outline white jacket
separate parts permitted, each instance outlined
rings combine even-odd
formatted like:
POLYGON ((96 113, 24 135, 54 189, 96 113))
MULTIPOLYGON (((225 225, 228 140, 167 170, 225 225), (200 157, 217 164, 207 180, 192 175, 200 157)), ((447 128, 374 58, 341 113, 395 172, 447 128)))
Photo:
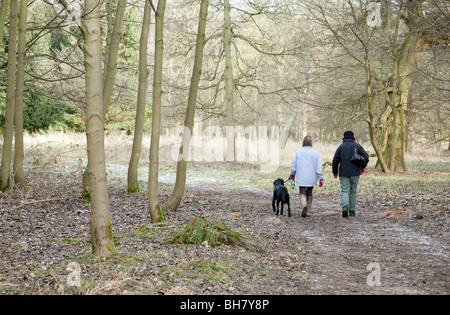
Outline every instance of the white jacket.
POLYGON ((291 165, 291 174, 296 175, 296 182, 298 186, 306 187, 310 187, 315 186, 318 180, 323 179, 323 171, 320 157, 317 151, 310 146, 306 146, 297 151, 291 165))

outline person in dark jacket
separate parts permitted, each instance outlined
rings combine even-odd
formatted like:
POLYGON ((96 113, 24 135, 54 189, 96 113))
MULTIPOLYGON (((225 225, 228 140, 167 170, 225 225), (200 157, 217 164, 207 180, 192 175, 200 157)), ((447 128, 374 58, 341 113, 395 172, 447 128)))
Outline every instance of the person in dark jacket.
POLYGON ((335 153, 332 164, 332 173, 336 179, 339 173, 339 177, 341 188, 341 200, 343 217, 351 216, 355 216, 356 201, 357 193, 357 187, 360 175, 364 173, 367 165, 369 161, 369 157, 367 153, 361 145, 355 142, 354 133, 351 131, 344 131, 343 143, 338 148, 335 153), (350 161, 355 150, 362 156, 365 157, 366 162, 361 168, 350 161))

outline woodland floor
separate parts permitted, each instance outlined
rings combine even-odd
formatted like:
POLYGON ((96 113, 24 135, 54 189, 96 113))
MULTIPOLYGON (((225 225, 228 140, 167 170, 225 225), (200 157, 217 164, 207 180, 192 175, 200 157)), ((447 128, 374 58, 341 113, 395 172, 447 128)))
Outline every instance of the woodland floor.
MULTIPOLYGON (((2 195, 0 201, 0 294, 446 294, 450 294, 449 219, 448 173, 444 173, 444 180, 435 185, 423 184, 432 190, 425 192, 416 192, 416 188, 394 191, 367 185, 361 180, 356 217, 345 219, 341 217, 338 189, 317 191, 312 210, 305 219, 300 217, 298 190, 289 189, 293 214, 276 217, 271 210, 271 189, 252 189, 245 187, 229 189, 217 183, 189 185, 181 206, 177 212, 165 214, 166 223, 150 224, 145 193, 127 194, 124 190, 126 184, 122 178, 109 178, 113 230, 117 253, 113 257, 97 259, 92 256, 89 229, 89 206, 80 199, 80 172, 66 172, 28 169, 27 174, 29 187, 2 195), (201 216, 210 220, 221 222, 247 237, 247 246, 162 245, 161 242, 170 238, 186 224, 191 216, 201 216), (69 286, 67 280, 71 273, 67 266, 74 261, 81 267, 80 287, 69 286), (367 267, 372 262, 380 265, 380 286, 369 285, 372 269, 367 267)), ((161 196, 162 203, 168 198, 172 185, 163 184, 161 196)), ((419 176, 433 180, 433 174, 429 172, 419 176)), ((325 187, 330 186, 333 179, 326 179, 325 187)), ((371 176, 383 176, 370 169, 371 176)))

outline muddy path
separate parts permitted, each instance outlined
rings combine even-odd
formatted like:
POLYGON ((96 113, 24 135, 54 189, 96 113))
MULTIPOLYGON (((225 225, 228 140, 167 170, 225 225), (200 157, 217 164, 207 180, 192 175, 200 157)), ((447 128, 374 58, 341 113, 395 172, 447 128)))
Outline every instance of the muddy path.
POLYGON ((319 275, 317 288, 335 294, 344 292, 398 294, 449 293, 449 239, 443 235, 431 237, 423 234, 414 227, 422 223, 418 219, 412 218, 395 219, 391 218, 380 218, 375 214, 364 211, 360 211, 357 216, 346 219, 342 218, 340 211, 329 212, 330 200, 325 200, 317 203, 316 213, 301 222, 298 227, 312 248, 318 248, 321 254, 317 259, 318 264, 323 264, 323 273, 319 275))

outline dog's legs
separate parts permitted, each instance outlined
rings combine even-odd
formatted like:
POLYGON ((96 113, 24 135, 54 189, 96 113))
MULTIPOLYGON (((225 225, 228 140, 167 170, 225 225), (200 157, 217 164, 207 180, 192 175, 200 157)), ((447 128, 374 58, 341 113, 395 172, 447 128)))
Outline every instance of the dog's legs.
POLYGON ((276 212, 275 205, 275 200, 276 202, 275 196, 272 200, 272 204, 273 212, 276 212))
POLYGON ((279 206, 280 202, 281 201, 277 200, 276 207, 277 209, 276 214, 278 217, 279 213, 279 206))
POLYGON ((281 213, 279 214, 283 215, 283 210, 284 204, 285 203, 281 202, 281 213))
POLYGON ((288 209, 288 217, 291 217, 290 204, 289 200, 287 203, 288 209))

